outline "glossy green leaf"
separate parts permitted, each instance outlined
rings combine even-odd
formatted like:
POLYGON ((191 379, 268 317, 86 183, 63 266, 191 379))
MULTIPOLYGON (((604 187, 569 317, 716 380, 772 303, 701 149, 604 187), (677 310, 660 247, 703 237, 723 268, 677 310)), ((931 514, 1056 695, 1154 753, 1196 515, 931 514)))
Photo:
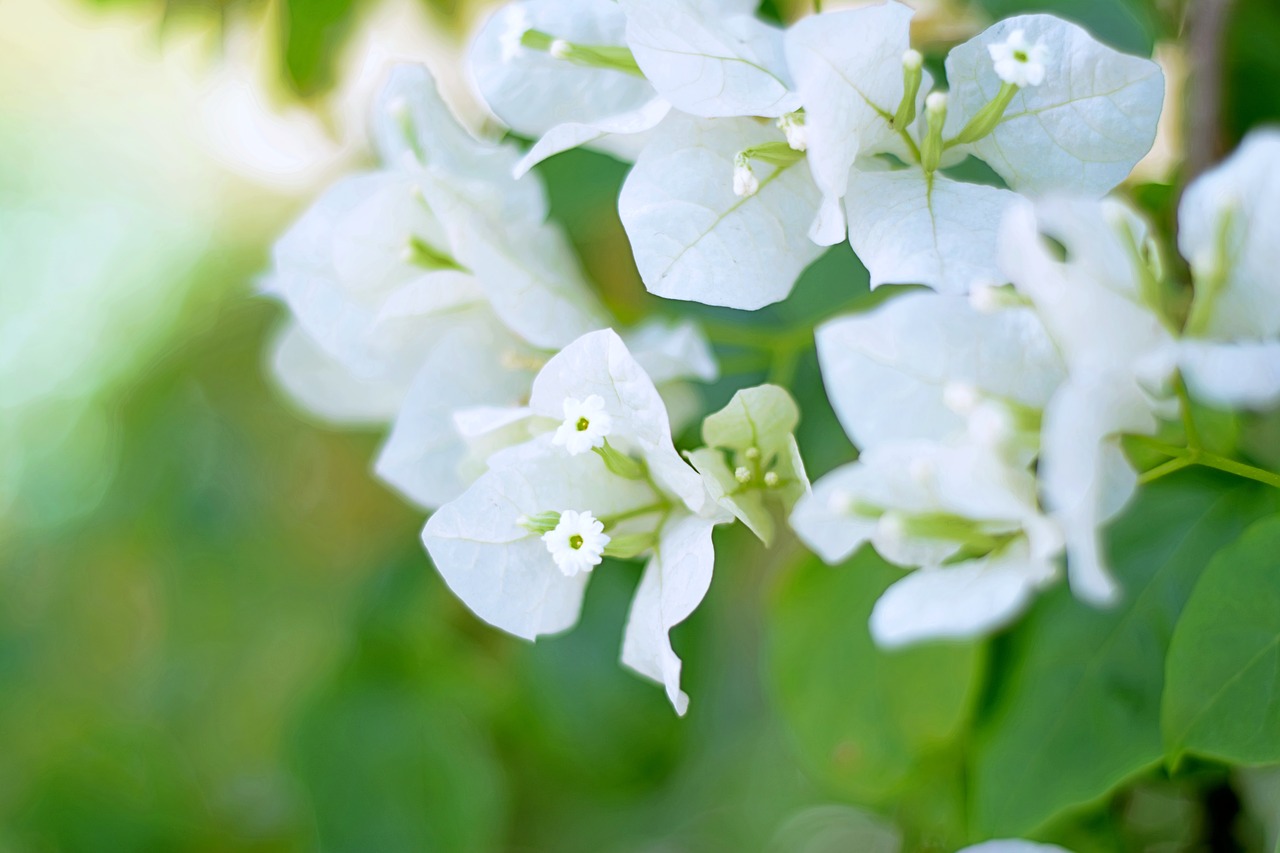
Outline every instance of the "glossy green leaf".
POLYGON ((872 605, 887 586, 902 574, 865 548, 843 566, 830 568, 814 560, 803 564, 787 578, 774 603, 767 662, 775 698, 806 765, 830 787, 857 803, 886 804, 911 784, 912 777, 927 766, 936 769, 936 760, 966 724, 974 699, 983 657, 977 644, 931 644, 888 653, 873 645, 867 626, 872 605))
POLYGON ((1187 752, 1248 765, 1280 762, 1280 515, 1257 522, 1237 541, 1219 551, 1200 578, 1175 629, 1166 665, 1166 680, 1162 713, 1162 726, 1170 760, 1175 763, 1187 752))
POLYGON ((1218 549, 1235 538, 1274 501, 1270 493, 1220 477, 1190 473, 1149 485, 1109 533, 1109 552, 1125 598, 1111 610, 1096 610, 1074 599, 1064 585, 1045 596, 995 650, 1001 664, 979 726, 974 751, 971 810, 974 830, 984 836, 1024 836, 1060 813, 1100 799, 1123 781, 1160 760, 1163 750, 1159 732, 1160 699, 1164 680, 1164 661, 1176 621, 1206 563, 1218 549))

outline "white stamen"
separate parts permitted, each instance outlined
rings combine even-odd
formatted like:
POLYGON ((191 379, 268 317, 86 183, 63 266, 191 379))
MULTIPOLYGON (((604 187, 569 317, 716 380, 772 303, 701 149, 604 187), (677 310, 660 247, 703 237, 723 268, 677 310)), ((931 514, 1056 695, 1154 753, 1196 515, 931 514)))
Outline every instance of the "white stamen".
POLYGON ((556 527, 541 537, 557 566, 565 576, 572 577, 582 572, 588 572, 602 561, 603 552, 612 538, 603 532, 605 526, 588 511, 580 512, 569 510, 563 512, 556 527))

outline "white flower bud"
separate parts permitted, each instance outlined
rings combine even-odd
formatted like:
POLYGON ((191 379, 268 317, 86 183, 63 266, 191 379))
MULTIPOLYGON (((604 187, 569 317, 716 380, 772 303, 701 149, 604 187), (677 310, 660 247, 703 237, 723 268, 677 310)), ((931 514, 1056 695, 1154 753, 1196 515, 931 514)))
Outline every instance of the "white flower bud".
POLYGON ((923 65, 923 57, 922 53, 914 49, 909 49, 902 55, 902 64, 905 70, 916 71, 921 69, 923 65))
POLYGON ((735 159, 733 178, 733 190, 735 195, 741 198, 745 198, 753 195, 759 191, 759 183, 746 156, 740 153, 735 159))
POLYGON ((943 387, 943 404, 954 413, 963 417, 969 417, 975 412, 982 400, 981 395, 977 388, 970 383, 959 381, 950 381, 943 387))
POLYGON ((751 470, 744 466, 740 466, 734 471, 734 476, 737 481, 742 484, 747 484, 752 480, 753 476, 751 470))
POLYGON ((794 112, 783 115, 777 119, 776 125, 783 131, 789 147, 796 151, 807 151, 807 131, 802 114, 794 112))
POLYGON ((557 38, 552 40, 548 48, 549 55, 557 59, 567 59, 572 49, 572 45, 566 40, 557 38))
POLYGON ((947 107, 948 97, 945 92, 933 91, 925 98, 925 108, 927 113, 936 114, 940 112, 945 112, 947 107))
POLYGON ((768 488, 776 488, 780 482, 780 477, 775 471, 769 471, 764 474, 763 479, 764 485, 768 488))
POLYGON ((746 449, 744 453, 745 457, 749 460, 754 461, 760 459, 761 453, 758 447, 753 446, 746 449))

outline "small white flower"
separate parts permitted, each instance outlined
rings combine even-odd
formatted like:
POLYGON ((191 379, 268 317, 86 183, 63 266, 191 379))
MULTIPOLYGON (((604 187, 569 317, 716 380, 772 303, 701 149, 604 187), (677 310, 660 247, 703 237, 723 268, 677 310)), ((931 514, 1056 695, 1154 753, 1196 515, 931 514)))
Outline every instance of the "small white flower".
POLYGON ((943 388, 943 401, 947 408, 956 414, 965 417, 972 415, 976 410, 981 402, 981 394, 973 384, 961 381, 950 381, 943 388))
POLYGON ((560 520, 556 527, 541 537, 557 566, 566 577, 572 577, 584 572, 588 572, 602 561, 603 552, 612 538, 603 532, 605 526, 588 511, 580 512, 569 510, 562 513, 560 520))
POLYGON ((511 5, 504 14, 504 30, 499 37, 502 61, 508 63, 513 61, 520 56, 524 49, 523 44, 523 37, 532 28, 526 9, 521 5, 511 5))
POLYGON ((777 119, 776 126, 784 132, 789 147, 796 151, 805 152, 808 146, 808 137, 803 115, 795 112, 785 114, 777 119))
POLYGON ((606 437, 610 434, 612 427, 612 418, 604 409, 604 401, 599 395, 590 395, 584 400, 571 397, 565 398, 563 405, 564 421, 557 429, 553 440, 555 445, 565 447, 569 454, 575 456, 602 446, 606 437))
POLYGON ((1005 42, 987 46, 996 72, 1002 81, 1021 87, 1038 86, 1043 82, 1045 75, 1045 63, 1048 57, 1048 50, 1040 41, 1032 44, 1027 41, 1024 31, 1020 29, 1012 31, 1005 42))
POLYGON ((759 182, 754 173, 747 157, 740 153, 735 157, 733 177, 733 191, 736 196, 743 198, 755 195, 759 190, 759 182))
POLYGON ((968 425, 969 434, 982 445, 993 448, 1002 446, 1012 438, 1016 429, 1012 416, 1004 406, 994 403, 982 403, 975 408, 969 416, 968 425))

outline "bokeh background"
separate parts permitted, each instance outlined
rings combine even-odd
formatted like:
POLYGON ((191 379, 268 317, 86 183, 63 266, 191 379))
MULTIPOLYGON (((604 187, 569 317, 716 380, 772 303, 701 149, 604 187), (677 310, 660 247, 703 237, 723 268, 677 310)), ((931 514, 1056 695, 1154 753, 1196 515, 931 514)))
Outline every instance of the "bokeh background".
MULTIPOLYGON (((873 650, 864 628, 871 601, 891 577, 880 565, 834 574, 785 542, 767 554, 733 530, 718 538, 717 579, 705 605, 675 635, 693 704, 687 719, 676 719, 661 691, 617 666, 621 627, 639 566, 622 562, 596 573, 577 631, 530 646, 475 620, 443 587, 418 543, 423 517, 369 474, 379 435, 332 431, 298 411, 270 381, 266 356, 284 311, 255 291, 273 240, 328 180, 366 162, 364 105, 391 59, 427 61, 469 125, 492 126, 470 93, 459 55, 483 4, 452 0, 1 0, 0 5, 0 851, 338 850, 347 851, 948 851, 965 830, 918 783, 896 777, 894 730, 939 725, 929 698, 970 687, 947 676, 983 649, 941 646, 888 657, 873 650), (848 717, 892 717, 882 737, 860 742, 844 730, 848 717)), ((1139 168, 1131 191, 1156 219, 1167 219, 1184 160, 1211 159, 1251 127, 1280 117, 1280 2, 1235 0, 1219 56, 1194 39, 1198 5, 1171 0, 923 1, 916 40, 937 56, 994 18, 1038 8, 1059 12, 1127 51, 1157 53, 1174 85, 1157 149, 1139 168), (1222 73, 1196 89, 1199 67, 1209 61, 1222 73)), ((1280 792, 1276 775, 1235 780, 1224 801, 1154 772, 1149 781, 1090 809, 1086 850, 1261 850, 1280 792)), ((622 317, 695 310, 651 300, 639 285, 612 205, 626 167, 600 156, 574 152, 542 166, 554 207, 611 305, 622 317)), ((710 322, 799 329, 865 290, 846 247, 809 270, 791 301, 750 318, 699 310, 710 322)), ((846 460, 852 452, 826 406, 811 353, 785 366, 805 414, 800 442, 814 475, 846 460)), ((765 365, 729 348, 724 381, 705 391, 709 406, 766 374, 765 365)), ((780 1, 764 13, 787 19, 799 5, 780 1)), ((953 766, 939 756, 938 785, 953 766)))

